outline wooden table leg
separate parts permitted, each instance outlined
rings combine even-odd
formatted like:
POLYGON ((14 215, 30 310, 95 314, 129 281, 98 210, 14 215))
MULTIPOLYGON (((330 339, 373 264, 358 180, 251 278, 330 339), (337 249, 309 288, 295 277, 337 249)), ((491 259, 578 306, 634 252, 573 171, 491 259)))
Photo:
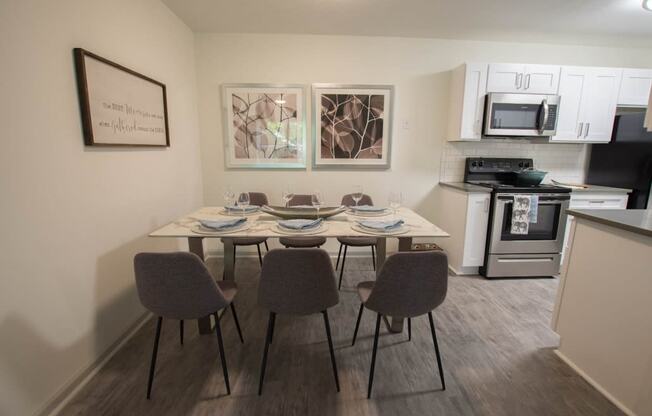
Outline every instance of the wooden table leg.
MULTIPOLYGON (((402 332, 403 328, 404 318, 395 317, 391 317, 390 322, 386 321, 389 331, 394 333, 398 333, 402 332)), ((412 243, 412 237, 399 237, 399 251, 411 251, 412 243)))
POLYGON ((234 244, 233 239, 229 238, 223 238, 224 254, 224 280, 234 280, 235 258, 235 248, 234 244))
MULTIPOLYGON (((189 247, 189 251, 199 256, 202 261, 205 260, 204 256, 203 241, 203 237, 189 237, 188 240, 189 247)), ((212 327, 210 316, 206 316, 198 320, 198 328, 200 334, 213 334, 212 327)))
POLYGON ((382 267, 385 261, 386 257, 386 238, 377 238, 376 251, 376 274, 378 274, 382 267))

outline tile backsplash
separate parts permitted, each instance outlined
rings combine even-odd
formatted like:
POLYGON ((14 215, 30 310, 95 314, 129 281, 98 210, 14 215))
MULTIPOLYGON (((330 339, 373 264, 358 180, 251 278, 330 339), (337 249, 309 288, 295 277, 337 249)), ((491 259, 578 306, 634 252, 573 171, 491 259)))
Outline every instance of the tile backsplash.
POLYGON ((587 163, 587 157, 588 145, 580 144, 564 144, 536 143, 508 140, 492 140, 479 142, 445 142, 442 154, 440 177, 441 182, 455 182, 462 181, 464 176, 465 162, 466 157, 527 158, 533 159, 535 168, 541 170, 549 172, 543 181, 549 183, 551 179, 569 183, 583 183, 585 176, 585 167, 587 163))

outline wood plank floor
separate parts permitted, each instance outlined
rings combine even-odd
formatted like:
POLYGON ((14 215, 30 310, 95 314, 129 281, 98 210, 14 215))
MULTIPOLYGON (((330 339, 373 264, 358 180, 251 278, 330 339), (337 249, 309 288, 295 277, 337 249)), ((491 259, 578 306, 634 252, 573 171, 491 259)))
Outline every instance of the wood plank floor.
MULTIPOLYGON (((448 298, 435 314, 447 385, 447 391, 441 391, 427 316, 413 319, 413 341, 407 342, 407 334, 390 334, 383 326, 380 340, 372 400, 365 399, 376 316, 365 310, 355 347, 350 346, 359 303, 354 288, 358 281, 374 279, 369 260, 349 258, 339 305, 329 311, 342 392, 336 393, 321 315, 304 317, 278 316, 269 358, 263 397, 257 395, 258 378, 268 313, 256 306, 259 267, 255 259, 238 259, 235 278, 240 288, 236 304, 246 343, 240 345, 230 312, 222 320, 232 393, 226 396, 215 336, 199 336, 195 322, 186 324, 185 346, 179 346, 178 321, 164 321, 156 375, 151 401, 145 399, 147 374, 155 326, 154 319, 147 323, 74 398, 63 411, 63 415, 132 415, 509 415, 623 415, 620 411, 555 356, 553 350, 559 339, 549 328, 557 281, 552 279, 502 280, 489 281, 479 277, 450 276, 448 298)), ((221 264, 216 260, 208 262, 217 277, 221 274, 221 264)))

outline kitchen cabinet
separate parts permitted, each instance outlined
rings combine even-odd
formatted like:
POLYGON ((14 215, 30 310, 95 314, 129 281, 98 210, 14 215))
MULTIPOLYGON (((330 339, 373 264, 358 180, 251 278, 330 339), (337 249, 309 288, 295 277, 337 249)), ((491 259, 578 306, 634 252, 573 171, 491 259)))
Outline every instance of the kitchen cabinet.
POLYGON ((622 70, 615 68, 575 67, 562 67, 559 86, 559 94, 561 98, 556 136, 551 137, 552 142, 597 143, 610 141, 616 109, 622 74, 622 70))
POLYGON ((623 72, 617 104, 621 106, 647 107, 651 88, 652 90, 652 70, 648 69, 624 69, 623 72))
POLYGON ((436 199, 434 216, 435 222, 449 233, 450 237, 438 240, 437 244, 445 250, 448 256, 450 269, 457 274, 478 274, 479 267, 483 265, 484 261, 487 230, 489 218, 490 192, 467 192, 440 185, 436 189, 436 199))
POLYGON ((520 64, 489 64, 489 70, 487 80, 487 92, 506 93, 556 94, 558 90, 560 71, 560 66, 552 65, 520 64))
POLYGON ((454 70, 452 78, 449 110, 448 137, 448 141, 476 141, 481 139, 483 118, 487 79, 488 64, 467 63, 454 70))
MULTIPOLYGON (((576 191, 571 193, 571 199, 569 205, 569 209, 626 209, 628 200, 628 195, 625 191, 621 192, 581 191, 579 192, 576 191)), ((567 219, 562 256, 562 263, 570 243, 569 235, 576 217, 569 216, 567 219)))

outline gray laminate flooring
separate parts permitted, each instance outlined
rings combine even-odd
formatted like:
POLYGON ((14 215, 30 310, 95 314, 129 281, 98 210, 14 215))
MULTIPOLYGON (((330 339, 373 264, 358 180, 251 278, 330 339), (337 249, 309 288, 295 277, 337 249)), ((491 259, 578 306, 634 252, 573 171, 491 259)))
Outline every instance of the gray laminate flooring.
MULTIPOLYGON (((552 279, 500 280, 489 281, 479 277, 450 276, 448 298, 435 314, 447 385, 447 391, 441 391, 427 316, 413 319, 413 341, 407 342, 407 332, 392 335, 382 326, 372 400, 367 400, 366 395, 375 317, 370 311, 365 311, 355 347, 350 346, 359 303, 354 288, 357 282, 374 278, 369 259, 349 257, 339 305, 329 311, 342 392, 336 394, 322 318, 318 315, 304 317, 278 316, 262 398, 257 395, 258 378, 268 313, 256 306, 259 266, 255 259, 237 259, 236 278, 240 288, 236 304, 246 343, 240 345, 230 312, 222 320, 232 393, 226 396, 215 336, 199 336, 195 322, 186 322, 185 346, 180 346, 178 321, 164 321, 156 375, 151 401, 145 399, 147 375, 156 321, 151 319, 66 406, 61 414, 119 415, 622 415, 619 410, 553 354, 559 338, 549 328, 557 281, 552 279)), ((222 274, 219 259, 208 262, 217 277, 222 274)))

